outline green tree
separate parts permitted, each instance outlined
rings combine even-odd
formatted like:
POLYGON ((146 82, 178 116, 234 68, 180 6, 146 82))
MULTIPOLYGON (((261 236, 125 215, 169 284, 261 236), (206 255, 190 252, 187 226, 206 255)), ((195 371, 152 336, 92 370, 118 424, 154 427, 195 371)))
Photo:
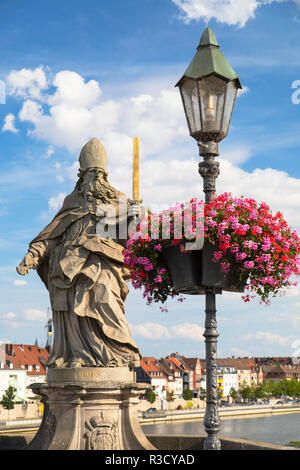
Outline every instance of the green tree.
POLYGON ((233 387, 232 386, 229 392, 229 394, 233 401, 234 402, 238 396, 238 394, 237 390, 233 387))
POLYGON ((205 389, 201 387, 200 390, 199 396, 200 400, 205 401, 206 399, 206 391, 205 389))
POLYGON ((172 390, 168 392, 167 391, 167 395, 166 400, 169 401, 173 401, 175 400, 174 391, 172 390))
POLYGON ((277 396, 282 396, 282 395, 286 396, 288 395, 289 387, 289 380, 288 380, 285 378, 281 380, 277 383, 277 388, 276 393, 277 391, 277 396))
POLYGON ((263 381, 260 386, 264 393, 264 395, 268 400, 272 395, 273 397, 274 388, 275 384, 273 381, 269 381, 263 380, 263 381))
POLYGON ((193 396, 193 392, 187 387, 187 388, 183 390, 183 398, 188 401, 191 400, 192 400, 193 396))
POLYGON ((153 390, 152 389, 148 389, 146 392, 145 397, 146 395, 147 402, 148 400, 151 404, 155 402, 156 398, 156 396, 153 390))
POLYGON ((253 394, 253 390, 252 389, 249 385, 243 384, 239 391, 240 394, 244 400, 248 400, 248 399, 252 398, 253 394))
POLYGON ((16 394, 16 388, 12 387, 14 386, 9 386, 2 397, 0 403, 6 410, 14 409, 14 401, 16 394))
POLYGON ((287 388, 287 394, 290 398, 291 397, 297 396, 298 384, 298 382, 296 378, 294 376, 292 379, 288 381, 287 388))
POLYGON ((257 398, 261 399, 266 397, 266 393, 264 389, 260 384, 259 386, 255 387, 254 388, 254 397, 257 398))

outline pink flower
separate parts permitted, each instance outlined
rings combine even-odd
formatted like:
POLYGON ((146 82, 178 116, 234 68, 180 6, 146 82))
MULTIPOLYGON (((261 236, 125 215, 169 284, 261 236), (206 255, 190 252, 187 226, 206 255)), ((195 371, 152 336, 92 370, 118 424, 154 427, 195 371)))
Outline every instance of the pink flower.
POLYGON ((246 258, 247 256, 248 255, 244 252, 240 253, 237 253, 236 256, 236 260, 239 261, 240 261, 246 258))
POLYGON ((245 261, 244 263, 244 267, 248 269, 253 268, 254 266, 254 262, 252 261, 245 261))
POLYGON ((219 260, 223 257, 224 253, 221 251, 215 251, 213 255, 213 257, 215 260, 219 260))

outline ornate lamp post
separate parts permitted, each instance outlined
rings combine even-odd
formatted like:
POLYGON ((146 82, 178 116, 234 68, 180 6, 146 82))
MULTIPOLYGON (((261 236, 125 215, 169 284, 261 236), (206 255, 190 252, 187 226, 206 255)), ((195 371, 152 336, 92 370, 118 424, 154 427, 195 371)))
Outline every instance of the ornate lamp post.
MULTIPOLYGON (((219 173, 219 162, 215 161, 215 157, 219 155, 218 150, 218 143, 226 137, 228 132, 234 105, 238 88, 242 88, 238 76, 220 50, 215 36, 210 28, 206 28, 201 37, 197 52, 183 76, 176 85, 180 90, 190 134, 197 141, 199 148, 199 154, 203 157, 203 161, 199 163, 199 172, 203 179, 203 188, 205 195, 205 203, 209 202, 215 192, 215 183, 219 173)), ((205 450, 220 450, 221 446, 217 436, 220 426, 220 421, 217 404, 218 400, 217 373, 216 354, 218 337, 216 315, 216 293, 222 293, 221 289, 213 287, 205 287, 206 309, 205 330, 204 334, 206 346, 206 410, 204 420, 204 424, 207 435, 204 445, 205 450)))

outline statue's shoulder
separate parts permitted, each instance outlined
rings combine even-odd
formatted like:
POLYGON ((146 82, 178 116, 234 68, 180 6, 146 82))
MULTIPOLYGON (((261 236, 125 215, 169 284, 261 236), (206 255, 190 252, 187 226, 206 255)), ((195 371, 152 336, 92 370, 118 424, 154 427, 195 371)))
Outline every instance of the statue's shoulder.
POLYGON ((129 205, 129 199, 127 195, 121 191, 118 190, 114 188, 116 196, 116 199, 119 200, 126 201, 129 205))

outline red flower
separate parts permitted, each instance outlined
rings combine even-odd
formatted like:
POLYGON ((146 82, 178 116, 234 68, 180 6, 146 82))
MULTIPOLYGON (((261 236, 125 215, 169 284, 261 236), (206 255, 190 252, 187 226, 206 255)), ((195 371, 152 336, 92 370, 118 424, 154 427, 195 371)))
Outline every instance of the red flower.
POLYGON ((230 247, 230 243, 228 242, 224 242, 226 243, 220 243, 219 245, 219 249, 223 251, 225 251, 230 247))
POLYGON ((246 230, 244 229, 236 229, 234 233, 237 235, 246 235, 246 230))

